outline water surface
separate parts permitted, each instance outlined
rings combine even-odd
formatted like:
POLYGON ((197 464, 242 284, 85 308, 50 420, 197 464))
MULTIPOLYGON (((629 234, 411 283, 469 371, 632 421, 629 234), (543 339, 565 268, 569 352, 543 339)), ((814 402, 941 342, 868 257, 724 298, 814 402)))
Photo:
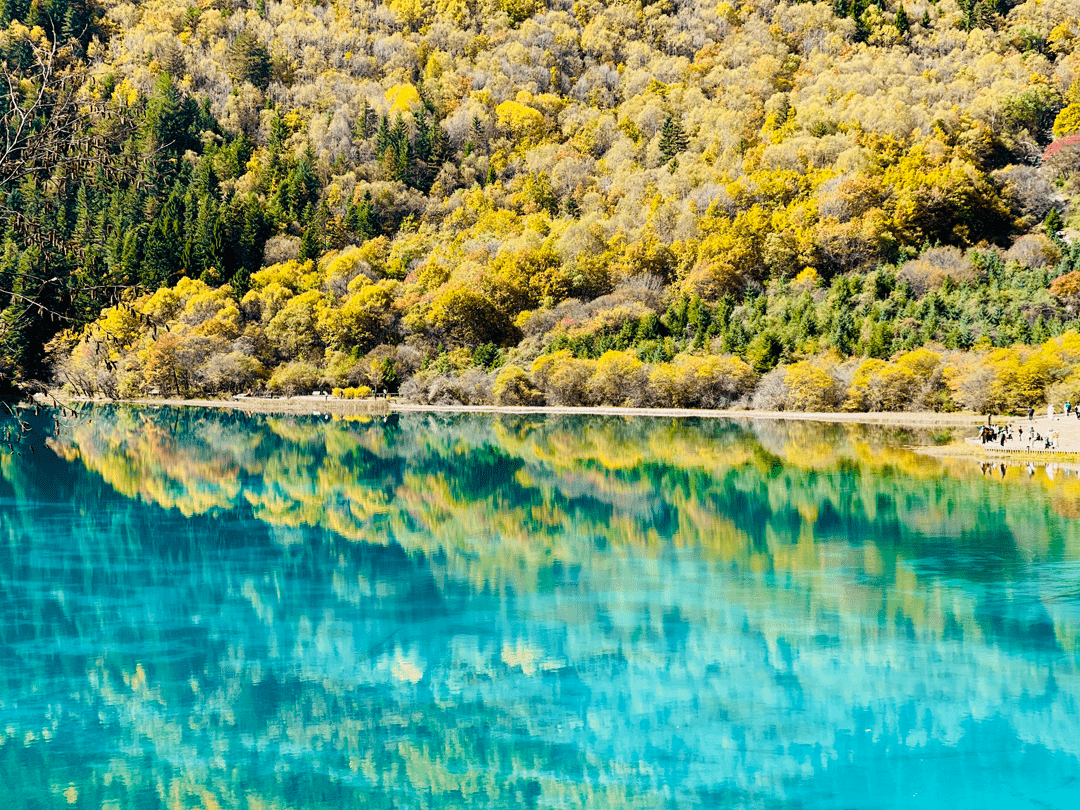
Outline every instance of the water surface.
POLYGON ((11 808, 472 808, 495 807, 1074 808, 1080 801, 1080 507, 1080 479, 1065 469, 982 468, 969 461, 933 459, 896 449, 912 437, 869 427, 700 420, 416 415, 357 421, 160 409, 96 408, 73 420, 43 416, 22 455, 0 458, 0 797, 11 808))

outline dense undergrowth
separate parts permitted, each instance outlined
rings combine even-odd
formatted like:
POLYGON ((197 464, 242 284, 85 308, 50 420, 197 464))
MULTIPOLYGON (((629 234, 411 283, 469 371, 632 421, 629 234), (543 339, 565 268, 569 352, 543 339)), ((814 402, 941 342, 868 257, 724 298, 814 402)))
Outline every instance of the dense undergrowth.
MULTIPOLYGON (((265 387, 280 391, 368 385, 427 401, 722 405, 742 401, 789 408, 1013 408, 1068 394, 1074 357, 1069 330, 1080 326, 1080 252, 1072 246, 1072 199, 1080 176, 1080 16, 1068 0, 790 3, 481 2, 397 0, 391 3, 105 4, 94 8, 77 52, 88 68, 85 98, 106 101, 93 126, 118 135, 103 146, 125 171, 27 177, 4 191, 22 218, 8 216, 0 280, 16 290, 25 278, 58 278, 50 308, 77 323, 50 344, 59 381, 97 395, 224 393, 265 387)), ((59 327, 23 298, 12 298, 5 315, 6 364, 15 376, 37 373, 45 339, 59 327)), ((4 34, 5 54, 47 33, 11 21, 4 34)))

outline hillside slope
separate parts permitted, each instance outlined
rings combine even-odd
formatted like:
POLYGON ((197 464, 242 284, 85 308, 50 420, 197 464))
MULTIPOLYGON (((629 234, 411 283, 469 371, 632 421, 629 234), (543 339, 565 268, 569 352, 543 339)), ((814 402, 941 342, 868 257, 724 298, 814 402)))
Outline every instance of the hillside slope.
MULTIPOLYGON (((535 0, 304 4, 260 2, 252 5, 107 4, 86 11, 80 50, 90 77, 82 98, 101 100, 96 130, 113 134, 104 150, 126 170, 25 179, 7 191, 32 225, 9 218, 0 278, 13 288, 28 274, 64 279, 55 306, 85 323, 110 300, 86 290, 124 291, 124 303, 84 332, 74 329, 53 342, 61 379, 88 393, 122 394, 359 386, 397 387, 419 399, 677 402, 723 404, 755 392, 775 407, 795 407, 802 387, 824 407, 1004 407, 1044 395, 1071 374, 1070 339, 1051 341, 1078 323, 1080 254, 1068 242, 1080 153, 1080 16, 1069 0, 1033 2, 837 3, 545 3, 535 0), (1040 383, 1006 397, 998 375, 976 385, 968 377, 1057 351, 1040 383), (849 397, 857 378, 915 375, 902 396, 849 397), (44 231, 53 240, 37 247, 26 236, 44 231)), ((50 328, 19 298, 6 310, 9 373, 33 375, 50 328)), ((5 53, 38 34, 12 21, 4 34, 5 53)), ((48 13, 72 17, 56 0, 48 13)))

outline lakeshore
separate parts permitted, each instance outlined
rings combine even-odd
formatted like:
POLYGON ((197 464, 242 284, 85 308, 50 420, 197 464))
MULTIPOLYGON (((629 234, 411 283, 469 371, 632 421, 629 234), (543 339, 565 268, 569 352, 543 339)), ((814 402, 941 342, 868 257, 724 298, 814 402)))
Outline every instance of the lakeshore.
POLYGON ((1012 425, 1014 438, 1002 444, 995 442, 982 443, 976 431, 987 422, 987 416, 968 412, 952 413, 926 412, 812 412, 721 409, 539 406, 457 405, 428 405, 408 403, 395 398, 381 399, 344 399, 326 395, 305 395, 290 397, 236 397, 228 399, 200 399, 154 398, 126 400, 110 400, 64 397, 55 393, 48 396, 37 396, 41 403, 54 402, 69 406, 96 403, 125 404, 143 407, 182 407, 239 410, 251 413, 286 415, 386 416, 392 413, 486 413, 510 415, 590 415, 659 418, 731 419, 740 421, 779 420, 861 424, 921 430, 944 429, 969 429, 948 444, 911 446, 912 451, 938 456, 1047 461, 1080 459, 1080 420, 1059 413, 1053 419, 1044 414, 1029 421, 1026 417, 990 416, 992 426, 1012 425), (1040 436, 1057 433, 1054 450, 1028 440, 1030 427, 1040 436), (1024 427, 1025 439, 1018 438, 1019 427, 1024 427))
POLYGON ((595 406, 515 406, 477 405, 429 405, 408 403, 395 398, 351 400, 320 395, 308 395, 289 397, 239 397, 228 399, 149 398, 121 400, 67 397, 54 393, 46 397, 39 397, 38 401, 68 405, 87 404, 124 404, 148 407, 160 406, 232 409, 258 413, 309 415, 336 414, 342 415, 420 412, 622 416, 668 418, 717 418, 747 420, 765 419, 867 424, 919 428, 976 427, 985 422, 985 416, 971 413, 901 412, 808 412, 735 409, 648 408, 595 406))

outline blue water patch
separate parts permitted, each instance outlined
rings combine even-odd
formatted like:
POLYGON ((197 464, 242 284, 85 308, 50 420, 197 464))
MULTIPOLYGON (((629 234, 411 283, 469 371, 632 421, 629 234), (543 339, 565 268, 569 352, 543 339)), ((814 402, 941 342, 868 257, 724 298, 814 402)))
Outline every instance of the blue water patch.
POLYGON ((44 415, 34 452, 4 458, 0 468, 0 793, 10 807, 571 808, 1074 808, 1080 800, 1080 528, 1075 517, 1080 481, 1018 469, 988 477, 973 463, 922 457, 896 448, 913 437, 870 428, 728 421, 471 415, 336 420, 100 407, 78 418, 44 415))

